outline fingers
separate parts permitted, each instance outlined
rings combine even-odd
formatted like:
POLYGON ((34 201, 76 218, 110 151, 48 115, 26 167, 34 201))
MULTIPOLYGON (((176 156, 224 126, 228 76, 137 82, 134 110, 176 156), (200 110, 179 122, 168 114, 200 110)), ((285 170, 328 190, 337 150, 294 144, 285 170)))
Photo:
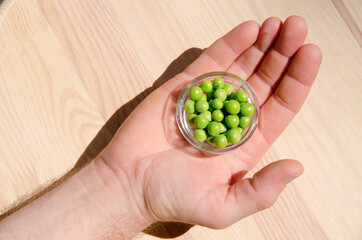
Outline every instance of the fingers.
POLYGON ((303 166, 298 162, 294 160, 282 160, 270 164, 259 171, 251 178, 239 181, 227 189, 228 193, 224 205, 220 210, 219 216, 223 216, 217 221, 215 221, 215 225, 210 227, 219 228, 224 228, 247 216, 272 206, 288 183, 303 173, 303 166))
POLYGON ((291 121, 302 106, 309 92, 318 72, 321 61, 321 52, 318 47, 312 44, 308 44, 300 48, 290 65, 287 72, 281 81, 277 89, 262 107, 258 127, 263 137, 268 143, 270 145, 278 137, 291 121))
POLYGON ((270 17, 262 24, 258 38, 254 45, 241 54, 230 67, 227 71, 241 77, 243 79, 247 80, 255 70, 264 56, 264 55, 274 43, 279 33, 282 26, 282 23, 280 19, 275 17, 270 17))
POLYGON ((249 156, 254 156, 254 158, 244 158, 252 160, 243 162, 250 168, 254 166, 261 157, 292 120, 302 106, 309 92, 318 72, 322 57, 320 49, 316 46, 312 44, 306 44, 298 50, 289 67, 287 72, 274 92, 261 108, 259 121, 257 129, 250 140, 244 144, 240 151, 235 153, 243 154, 248 153, 249 156))
POLYGON ((168 91, 172 90, 184 83, 191 81, 194 78, 205 73, 215 71, 226 71, 239 55, 255 43, 259 32, 259 25, 253 21, 248 21, 239 25, 222 37, 216 41, 208 48, 190 65, 186 68, 184 72, 178 75, 173 79, 165 83, 162 87, 168 91))
POLYGON ((275 44, 263 60, 261 64, 253 75, 248 80, 248 81, 257 93, 261 106, 270 95, 284 73, 291 58, 295 53, 304 43, 307 33, 307 26, 303 18, 296 16, 292 16, 287 18, 283 25, 279 36, 275 44))
POLYGON ((197 76, 207 72, 216 71, 225 71, 235 60, 238 56, 252 45, 253 45, 257 38, 259 31, 259 24, 253 21, 248 21, 239 25, 222 37, 214 42, 211 46, 204 51, 202 55, 191 64, 185 71, 186 73, 196 77, 197 76))

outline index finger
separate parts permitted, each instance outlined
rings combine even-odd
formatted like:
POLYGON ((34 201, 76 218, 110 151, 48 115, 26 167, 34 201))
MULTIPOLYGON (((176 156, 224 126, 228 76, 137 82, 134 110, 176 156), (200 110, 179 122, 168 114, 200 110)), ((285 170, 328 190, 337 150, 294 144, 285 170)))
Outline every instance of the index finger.
POLYGON ((172 79, 161 86, 170 92, 184 82, 187 82, 204 73, 216 71, 225 71, 235 60, 238 56, 251 46, 252 46, 257 39, 260 26, 254 21, 248 21, 243 23, 242 23, 217 40, 209 47, 192 63, 183 72, 172 79))

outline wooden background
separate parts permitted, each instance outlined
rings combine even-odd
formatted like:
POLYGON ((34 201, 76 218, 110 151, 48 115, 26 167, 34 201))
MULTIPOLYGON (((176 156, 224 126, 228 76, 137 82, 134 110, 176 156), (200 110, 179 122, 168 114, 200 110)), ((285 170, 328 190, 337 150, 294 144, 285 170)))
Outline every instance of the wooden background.
MULTIPOLYGON (((139 0, 135 1, 117 0, 5 0, 0 6, 0 212, 4 212, 13 204, 40 187, 59 177, 73 167, 76 162, 83 162, 93 157, 109 140, 117 127, 139 102, 154 88, 187 66, 200 52, 217 38, 241 22, 251 19, 261 22, 269 16, 277 16, 283 19, 292 14, 302 15, 310 26, 307 41, 319 45, 323 53, 323 61, 318 78, 303 109, 258 165, 256 169, 281 158, 296 158, 305 165, 305 174, 287 188, 272 208, 245 219, 226 229, 217 231, 196 226, 177 239, 201 239, 205 240, 222 239, 362 239, 362 150, 362 81, 361 77, 362 63, 361 43, 362 2, 358 0, 323 0, 225 1, 173 0, 167 1, 139 0), (108 121, 119 107, 122 108, 108 121)), ((145 234, 140 234, 136 239, 157 239, 145 234)), ((168 230, 170 235, 178 229, 168 230)))

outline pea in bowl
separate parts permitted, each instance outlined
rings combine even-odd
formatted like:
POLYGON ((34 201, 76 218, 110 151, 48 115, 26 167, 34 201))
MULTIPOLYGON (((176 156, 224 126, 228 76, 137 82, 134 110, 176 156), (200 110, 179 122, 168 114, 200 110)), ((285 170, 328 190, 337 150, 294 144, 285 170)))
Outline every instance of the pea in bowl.
POLYGON ((179 129, 189 143, 201 151, 212 154, 219 154, 231 151, 243 145, 252 135, 255 131, 259 120, 260 108, 256 93, 248 83, 235 75, 225 72, 211 72, 202 75, 194 79, 184 88, 179 97, 176 108, 176 118, 179 129))

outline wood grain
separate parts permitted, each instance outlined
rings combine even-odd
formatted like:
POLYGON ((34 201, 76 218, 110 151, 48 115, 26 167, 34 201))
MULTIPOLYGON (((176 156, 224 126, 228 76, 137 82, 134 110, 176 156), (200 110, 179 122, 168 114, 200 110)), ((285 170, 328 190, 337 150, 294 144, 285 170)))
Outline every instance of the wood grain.
MULTIPOLYGON (((27 194, 61 176, 89 151, 88 159, 97 152, 100 143, 95 142, 84 152, 96 135, 103 135, 103 145, 111 138, 112 132, 132 110, 150 91, 187 65, 204 48, 240 22, 251 19, 261 22, 269 16, 277 16, 283 19, 292 14, 302 15, 310 26, 307 40, 320 46, 324 57, 318 79, 305 105, 293 122, 262 159, 253 172, 273 161, 284 158, 297 158, 306 166, 304 175, 289 186, 272 208, 245 219, 226 229, 217 231, 197 226, 192 228, 179 239, 362 239, 362 188, 361 183, 362 161, 362 110, 359 104, 362 100, 361 61, 362 54, 356 29, 360 29, 361 21, 360 13, 361 2, 357 0, 346 0, 342 2, 327 0, 290 1, 286 0, 264 1, 214 0, 210 1, 174 0, 169 1, 83 0, 76 1, 66 0, 5 0, 0 7, 0 213, 4 211, 27 194), (340 2, 344 7, 336 7, 340 2), (122 110, 114 114, 120 106, 122 110)), ((136 239, 159 239, 146 234, 139 234, 136 239)))
POLYGON ((346 0, 345 3, 342 1, 336 0, 332 0, 333 3, 339 13, 342 17, 358 43, 361 48, 362 46, 362 35, 361 31, 360 26, 362 22, 360 13, 362 12, 362 2, 360 1, 352 1, 346 0))

